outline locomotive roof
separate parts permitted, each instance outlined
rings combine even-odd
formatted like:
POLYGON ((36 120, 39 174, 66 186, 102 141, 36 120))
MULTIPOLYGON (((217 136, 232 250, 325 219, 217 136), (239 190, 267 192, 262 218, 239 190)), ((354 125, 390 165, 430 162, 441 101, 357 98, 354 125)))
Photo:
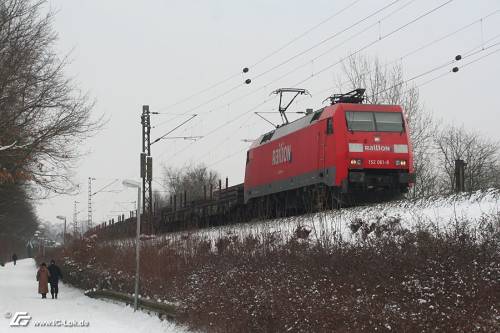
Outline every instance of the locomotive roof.
POLYGON ((273 130, 262 135, 256 140, 252 144, 250 148, 253 148, 262 145, 280 138, 285 136, 309 125, 314 122, 318 121, 322 113, 326 108, 322 108, 302 117, 295 120, 287 124, 281 126, 273 130), (264 139, 267 135, 269 138, 264 139))
MULTIPOLYGON (((273 141, 306 127, 315 122, 325 117, 332 116, 339 107, 348 106, 360 111, 368 111, 373 110, 374 107, 378 108, 383 107, 393 107, 396 105, 370 104, 361 104, 340 103, 322 108, 295 120, 287 124, 285 124, 277 128, 258 137, 252 144, 249 149, 255 148, 255 147, 266 144, 273 141), (328 114, 323 115, 324 110, 326 109, 328 114)), ((391 108, 392 109, 387 111, 397 111, 391 108)))

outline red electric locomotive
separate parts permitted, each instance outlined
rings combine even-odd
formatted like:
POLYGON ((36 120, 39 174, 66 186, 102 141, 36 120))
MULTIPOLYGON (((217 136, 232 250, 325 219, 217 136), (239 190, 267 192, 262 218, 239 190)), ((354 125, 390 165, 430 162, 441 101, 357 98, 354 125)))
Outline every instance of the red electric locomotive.
POLYGON ((298 193, 307 189, 322 187, 330 193, 372 193, 376 196, 406 192, 413 181, 413 158, 408 126, 401 107, 396 105, 384 105, 362 104, 364 89, 358 89, 349 93, 330 97, 332 105, 313 112, 307 112, 304 117, 283 125, 259 137, 248 150, 244 186, 244 201, 280 196, 284 193, 298 193))
MULTIPOLYGON (((408 126, 400 106, 363 104, 364 88, 349 93, 330 97, 331 105, 316 111, 306 111, 306 116, 289 123, 284 112, 298 94, 307 93, 304 89, 284 88, 274 92, 280 94, 280 112, 285 124, 259 137, 248 150, 244 183, 228 187, 223 188, 220 181, 218 190, 206 192, 203 198, 191 199, 190 194, 185 192, 171 197, 170 204, 162 208, 161 221, 157 227, 160 232, 178 231, 187 228, 212 226, 272 217, 296 215, 325 208, 332 208, 337 204, 354 204, 367 199, 386 200, 405 192, 413 182, 413 158, 408 126), (284 108, 281 104, 283 92, 296 94, 284 108)), ((101 232, 123 234, 135 229, 128 227, 136 221, 130 218, 127 223, 122 222, 103 228, 101 232)))

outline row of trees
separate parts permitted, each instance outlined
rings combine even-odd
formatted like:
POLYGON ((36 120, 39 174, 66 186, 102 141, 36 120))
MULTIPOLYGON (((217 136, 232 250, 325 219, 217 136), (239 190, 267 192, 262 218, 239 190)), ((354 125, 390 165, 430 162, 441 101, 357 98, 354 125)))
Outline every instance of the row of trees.
POLYGON ((103 124, 101 119, 91 120, 91 111, 94 103, 66 76, 65 71, 68 59, 58 57, 55 47, 57 35, 53 28, 54 15, 46 10, 47 0, 2 0, 0 4, 0 227, 3 237, 15 236, 25 241, 33 231, 34 226, 38 223, 32 207, 31 199, 51 193, 67 193, 76 189, 71 180, 71 170, 80 153, 78 148, 86 138, 96 133, 103 124))
POLYGON ((168 204, 166 200, 169 195, 176 195, 180 198, 185 192, 189 195, 189 200, 196 200, 204 197, 204 187, 206 187, 207 193, 211 187, 216 190, 220 176, 216 171, 210 169, 202 163, 198 165, 192 165, 182 168, 176 168, 164 165, 162 169, 162 173, 163 177, 162 182, 164 186, 168 191, 168 195, 162 195, 157 192, 155 196, 155 200, 160 208, 168 204))
POLYGON ((46 1, 14 0, 7 0, 0 2, 0 183, 30 182, 52 192, 66 192, 73 188, 69 171, 80 153, 75 147, 80 146, 83 140, 94 134, 102 124, 102 120, 91 120, 91 111, 93 104, 86 95, 82 93, 64 73, 67 63, 67 58, 59 58, 54 47, 58 36, 53 29, 53 13, 43 14, 46 1))

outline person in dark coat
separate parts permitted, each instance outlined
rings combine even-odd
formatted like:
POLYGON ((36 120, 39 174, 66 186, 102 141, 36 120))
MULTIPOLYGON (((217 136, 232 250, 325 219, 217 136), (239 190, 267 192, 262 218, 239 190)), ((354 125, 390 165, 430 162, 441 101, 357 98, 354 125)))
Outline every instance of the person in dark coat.
POLYGON ((55 260, 52 259, 48 268, 48 269, 50 273, 50 279, 49 279, 51 290, 50 290, 52 298, 53 299, 57 299, 58 293, 58 285, 59 279, 63 278, 60 268, 55 264, 55 260))
POLYGON ((42 296, 42 298, 46 298, 46 294, 48 293, 48 284, 50 276, 50 273, 45 263, 43 262, 40 267, 37 273, 36 277, 39 285, 38 286, 38 291, 42 296))
POLYGON ((17 258, 17 256, 15 252, 12 256, 12 260, 15 267, 16 264, 17 258))

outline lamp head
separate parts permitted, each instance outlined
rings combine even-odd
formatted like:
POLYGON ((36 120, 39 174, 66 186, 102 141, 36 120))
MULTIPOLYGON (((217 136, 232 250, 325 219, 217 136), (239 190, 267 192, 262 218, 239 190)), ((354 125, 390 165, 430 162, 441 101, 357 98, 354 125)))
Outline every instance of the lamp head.
POLYGON ((127 187, 136 188, 141 188, 141 184, 139 182, 132 180, 131 180, 125 179, 127 180, 123 180, 122 184, 127 187))

